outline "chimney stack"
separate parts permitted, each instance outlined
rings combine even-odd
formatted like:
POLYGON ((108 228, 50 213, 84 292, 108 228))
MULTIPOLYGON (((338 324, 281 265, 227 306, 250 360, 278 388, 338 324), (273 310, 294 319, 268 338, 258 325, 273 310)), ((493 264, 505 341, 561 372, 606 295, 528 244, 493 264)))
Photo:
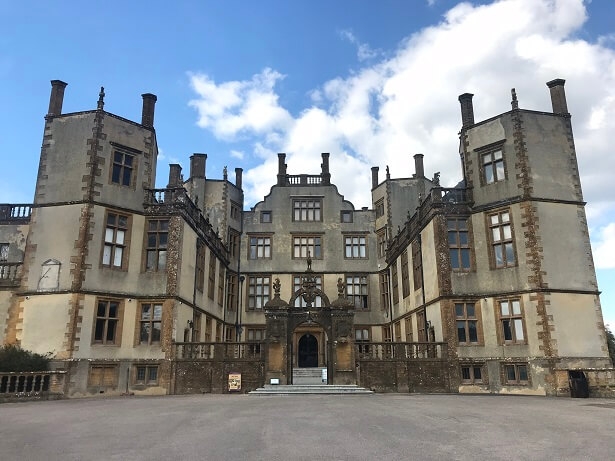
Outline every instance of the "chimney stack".
POLYGON ((474 124, 473 104, 472 103, 473 94, 468 93, 464 93, 458 97, 461 107, 462 124, 462 128, 466 128, 474 124))
POLYGON ((190 178, 206 178, 206 164, 207 154, 199 153, 194 153, 190 158, 190 178))
POLYGON ((154 120, 155 104, 157 100, 156 94, 147 93, 142 95, 143 100, 142 115, 142 120, 141 124, 147 128, 153 128, 154 124, 154 120))
POLYGON ((371 168, 372 176, 372 189, 374 189, 378 186, 379 182, 379 177, 378 179, 379 173, 379 167, 375 166, 371 168))
POLYGON ((63 100, 65 88, 68 84, 64 82, 59 80, 52 80, 51 82, 52 88, 51 92, 48 112, 47 116, 52 116, 61 115, 62 111, 63 100))
POLYGON ((242 175, 243 169, 241 168, 235 168, 235 184, 238 189, 242 189, 242 175))
POLYGON ((561 79, 555 79, 546 83, 550 91, 553 113, 558 114, 568 114, 567 102, 564 88, 565 80, 561 79))
POLYGON ((169 182, 167 186, 168 188, 174 187, 178 187, 182 185, 182 180, 181 173, 182 169, 181 165, 177 164, 170 164, 169 177, 169 182))
POLYGON ((422 154, 416 154, 413 156, 415 163, 415 177, 420 178, 424 178, 424 170, 423 159, 424 155, 422 154))
POLYGON ((321 165, 321 170, 322 184, 325 185, 329 185, 330 183, 330 177, 331 177, 329 169, 329 158, 330 154, 328 153, 322 153, 322 158, 323 162, 321 165))
POLYGON ((278 181, 277 183, 280 187, 281 186, 285 185, 286 179, 286 166, 285 162, 286 154, 284 153, 278 153, 278 173, 277 177, 278 181))

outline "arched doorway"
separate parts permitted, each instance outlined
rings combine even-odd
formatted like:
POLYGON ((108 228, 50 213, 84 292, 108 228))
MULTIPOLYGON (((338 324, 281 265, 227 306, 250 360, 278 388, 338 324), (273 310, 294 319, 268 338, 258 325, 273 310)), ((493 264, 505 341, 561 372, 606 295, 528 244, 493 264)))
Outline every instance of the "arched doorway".
POLYGON ((298 346, 298 367, 303 368, 318 367, 318 341, 316 337, 310 333, 306 333, 299 339, 298 346))

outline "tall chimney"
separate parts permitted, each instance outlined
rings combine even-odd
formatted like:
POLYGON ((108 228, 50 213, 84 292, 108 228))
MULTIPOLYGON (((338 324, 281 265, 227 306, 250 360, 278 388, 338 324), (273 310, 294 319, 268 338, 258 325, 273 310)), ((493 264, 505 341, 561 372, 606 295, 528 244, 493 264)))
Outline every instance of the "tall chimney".
POLYGON ((242 175, 243 169, 241 168, 235 168, 235 184, 237 188, 242 189, 242 175))
POLYGON ((468 93, 464 93, 458 97, 461 107, 462 124, 462 128, 468 127, 474 124, 473 104, 472 103, 473 94, 468 93))
POLYGON ((329 158, 330 154, 328 153, 322 153, 322 159, 323 163, 321 165, 321 170, 322 184, 325 185, 329 185, 330 183, 330 177, 331 177, 329 169, 329 158))
POLYGON ((147 128, 153 128, 154 124, 154 120, 155 104, 157 100, 157 96, 150 93, 146 93, 141 95, 143 99, 142 116, 142 120, 141 124, 147 128))
POLYGON ((379 173, 379 167, 377 166, 375 166, 371 168, 372 176, 372 189, 374 189, 378 186, 379 182, 379 177, 378 179, 379 173))
POLYGON ((177 164, 170 164, 169 167, 170 168, 169 173, 169 182, 167 187, 177 187, 182 185, 182 181, 181 174, 182 169, 181 165, 177 164))
POLYGON ((424 155, 422 154, 416 154, 413 156, 415 163, 415 177, 420 178, 424 178, 424 170, 423 159, 424 155))
POLYGON ((64 82, 59 80, 52 80, 51 82, 52 88, 51 92, 48 112, 47 116, 52 116, 61 115, 62 111, 63 100, 65 88, 68 84, 64 82))
POLYGON ((277 183, 280 187, 281 186, 285 185, 286 179, 286 166, 285 162, 286 154, 284 153, 278 153, 278 172, 277 179, 278 179, 277 183))
POLYGON ((555 79, 546 83, 550 91, 553 113, 558 114, 568 114, 567 102, 564 88, 565 80, 563 79, 555 79))
POLYGON ((206 178, 206 164, 207 154, 199 153, 194 153, 190 158, 190 178, 206 178))

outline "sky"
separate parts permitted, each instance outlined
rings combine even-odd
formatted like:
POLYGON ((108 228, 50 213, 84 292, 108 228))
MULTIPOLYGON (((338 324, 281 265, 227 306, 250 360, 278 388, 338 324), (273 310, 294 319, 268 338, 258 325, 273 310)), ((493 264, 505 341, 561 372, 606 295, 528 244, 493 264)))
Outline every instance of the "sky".
POLYGON ((605 321, 615 329, 615 194, 610 187, 615 177, 615 155, 611 143, 615 127, 615 2, 611 0, 514 0, 461 2, 449 0, 267 0, 121 1, 89 2, 66 0, 59 2, 0 0, 0 154, 3 167, 0 176, 0 203, 32 203, 51 79, 67 81, 63 112, 95 109, 101 85, 105 87, 105 111, 140 122, 143 92, 157 94, 155 125, 159 149, 157 188, 167 185, 169 163, 179 163, 188 175, 190 154, 207 153, 207 177, 220 178, 226 165, 233 181, 235 167, 242 167, 246 206, 251 206, 267 194, 276 180, 278 151, 287 153, 288 174, 320 173, 321 152, 331 152, 332 183, 358 208, 370 205, 371 166, 380 166, 381 181, 388 165, 393 177, 408 177, 414 172, 412 155, 423 152, 426 176, 440 171, 443 186, 452 186, 462 179, 458 153, 460 121, 458 94, 473 92, 476 122, 510 110, 510 90, 515 87, 521 109, 552 111, 546 82, 559 77, 565 79, 591 239, 605 321))

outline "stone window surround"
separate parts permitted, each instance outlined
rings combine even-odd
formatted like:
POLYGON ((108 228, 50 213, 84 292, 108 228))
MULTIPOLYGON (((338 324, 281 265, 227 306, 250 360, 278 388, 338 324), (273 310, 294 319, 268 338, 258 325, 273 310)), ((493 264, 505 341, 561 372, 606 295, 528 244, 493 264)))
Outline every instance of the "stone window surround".
MULTIPOLYGON (((477 160, 479 167, 480 185, 485 186, 497 183, 506 180, 508 177, 507 169, 506 153, 504 149, 505 139, 503 139, 496 142, 483 146, 474 149, 474 152, 477 153, 477 160), (499 178, 497 175, 497 167, 494 171, 494 180, 488 183, 486 176, 487 172, 485 167, 484 158, 487 155, 493 155, 493 152, 501 151, 501 158, 503 173, 503 177, 499 178)), ((492 158, 492 161, 487 164, 494 165, 497 160, 492 158)))
POLYGON ((106 346, 117 347, 121 346, 123 324, 124 308, 124 300, 111 298, 96 298, 93 315, 93 320, 91 342, 92 346, 106 346), (111 320, 114 324, 113 338, 107 339, 109 335, 108 330, 111 320), (111 307, 111 302, 116 304, 116 316, 110 316, 109 308, 111 307), (96 340, 97 332, 97 325, 102 322, 101 338, 96 340), (99 316, 99 309, 104 305, 104 314, 99 316))
POLYGON ((139 150, 113 142, 109 142, 112 145, 109 173, 109 184, 122 187, 127 187, 136 190, 139 156, 144 153, 139 150), (130 170, 130 184, 123 184, 122 176, 124 172, 124 168, 129 166, 130 170), (117 164, 120 168, 118 172, 121 175, 117 182, 114 179, 114 170, 117 164), (130 156, 132 159, 132 165, 124 165, 126 156, 130 156), (116 161, 116 153, 121 154, 123 158, 121 162, 116 161))
POLYGON ((128 270, 132 224, 132 215, 123 213, 112 209, 106 209, 105 212, 100 261, 100 266, 109 269, 124 271, 128 270), (122 252, 121 259, 121 265, 117 267, 114 263, 116 252, 120 248, 122 252), (124 231, 123 240, 120 244, 117 241, 118 231, 124 231), (109 246, 109 262, 105 264, 105 249, 109 246), (126 218, 126 226, 121 228, 119 221, 120 217, 126 218), (109 215, 116 215, 116 222, 109 224, 109 215), (112 239, 108 241, 107 232, 110 230, 113 234, 112 239))
POLYGON ((477 346, 484 345, 484 336, 482 323, 481 308, 480 302, 471 300, 461 300, 453 302, 453 307, 457 334, 455 335, 459 346, 477 346), (476 322, 476 334, 477 338, 476 341, 470 341, 470 333, 469 322, 476 322), (458 327, 460 322, 464 322, 464 329, 466 340, 462 342, 459 337, 458 327), (467 307, 471 305, 474 309, 474 316, 468 315, 467 307), (457 311, 458 306, 462 306, 463 312, 460 316, 457 311))
POLYGON ((272 259, 273 239, 273 233, 255 233, 253 234, 248 234, 248 259, 252 260, 263 259, 272 259), (263 250, 262 251, 262 255, 259 255, 259 249, 263 250), (254 255, 252 250, 254 246, 254 255))
POLYGON ((527 345, 527 335, 525 317, 524 306, 520 297, 507 297, 503 298, 497 299, 495 303, 496 315, 497 325, 498 323, 497 331, 498 345, 527 345), (506 340, 504 330, 504 321, 511 321, 511 340, 506 340), (518 324, 515 320, 520 320, 521 322, 523 339, 516 339, 518 324), (509 315, 502 315, 502 306, 503 301, 509 304, 509 315), (518 302, 520 310, 520 314, 514 314, 512 309, 513 307, 513 302, 518 302))
POLYGON ((247 300, 246 309, 252 311, 252 310, 263 311, 265 305, 271 298, 271 275, 263 275, 254 274, 247 276, 246 287, 247 291, 246 300, 247 300), (250 293, 252 287, 254 292, 250 293))
POLYGON ((493 270, 518 266, 518 260, 516 252, 515 231, 511 209, 505 208, 503 209, 491 210, 485 213, 485 218, 486 228, 489 245, 489 253, 490 265, 493 270), (498 265, 496 256, 497 246, 501 249, 502 264, 498 265), (499 229, 500 239, 495 242, 493 234, 495 229, 499 229), (513 261, 508 261, 507 246, 511 244, 511 252, 513 261), (492 223, 492 217, 498 217, 497 223, 492 223), (503 221, 503 215, 508 214, 508 221, 503 221), (511 237, 505 237, 507 227, 511 237))
POLYGON ((291 259, 307 259, 307 252, 306 252, 304 257, 301 250, 305 249, 310 252, 310 257, 313 259, 324 259, 324 244, 323 240, 324 232, 300 233, 291 232, 291 239, 292 243, 291 254, 291 259), (320 243, 316 246, 316 239, 319 239, 320 243), (315 251, 316 247, 319 247, 319 253, 315 251), (304 244, 302 239, 308 239, 304 244), (310 244, 309 239, 314 241, 310 244), (299 251, 299 255, 296 254, 298 249, 299 251), (297 243, 297 239, 299 239, 299 243, 297 243))

